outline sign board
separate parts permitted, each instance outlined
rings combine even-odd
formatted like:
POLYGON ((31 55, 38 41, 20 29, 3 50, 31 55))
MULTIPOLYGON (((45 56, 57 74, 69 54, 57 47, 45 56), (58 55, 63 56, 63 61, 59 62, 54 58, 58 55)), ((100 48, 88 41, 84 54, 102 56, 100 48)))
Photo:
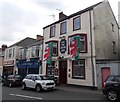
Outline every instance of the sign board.
POLYGON ((66 40, 65 39, 61 39, 60 44, 60 51, 61 53, 65 53, 66 51, 66 40))

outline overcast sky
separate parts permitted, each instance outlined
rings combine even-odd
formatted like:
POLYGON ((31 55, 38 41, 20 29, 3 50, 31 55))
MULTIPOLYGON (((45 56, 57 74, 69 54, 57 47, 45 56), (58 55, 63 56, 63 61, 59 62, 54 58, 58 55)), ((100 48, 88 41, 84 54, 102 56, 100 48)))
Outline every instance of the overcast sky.
MULTIPOLYGON (((70 15, 85 8, 95 4, 102 1, 103 0, 0 0, 0 19, 1 17, 0 24, 0 47, 2 44, 6 44, 9 46, 26 37, 29 37, 36 38, 36 34, 43 35, 43 27, 44 27, 58 20, 58 16, 60 11, 63 11, 64 14, 69 15, 70 15), (55 18, 54 18, 50 15, 55 15, 55 18)), ((115 16, 118 20, 118 1, 120 1, 120 0, 108 0, 113 10, 115 16)))

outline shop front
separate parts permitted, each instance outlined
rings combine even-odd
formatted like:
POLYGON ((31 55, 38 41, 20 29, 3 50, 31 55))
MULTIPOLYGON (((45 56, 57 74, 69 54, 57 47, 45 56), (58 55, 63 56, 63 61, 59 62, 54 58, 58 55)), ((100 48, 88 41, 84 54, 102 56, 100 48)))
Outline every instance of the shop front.
POLYGON ((6 76, 7 78, 8 75, 12 75, 14 72, 14 60, 6 60, 8 61, 4 61, 3 71, 2 76, 6 76))
POLYGON ((40 61, 39 60, 31 59, 30 61, 24 60, 18 60, 17 62, 18 74, 22 75, 33 74, 39 74, 40 68, 41 64, 40 66, 40 61))

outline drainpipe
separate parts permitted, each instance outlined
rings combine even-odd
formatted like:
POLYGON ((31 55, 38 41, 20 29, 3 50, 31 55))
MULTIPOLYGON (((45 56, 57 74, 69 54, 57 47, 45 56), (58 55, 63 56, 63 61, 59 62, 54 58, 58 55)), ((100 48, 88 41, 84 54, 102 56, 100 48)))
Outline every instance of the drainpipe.
POLYGON ((92 87, 95 88, 95 77, 94 73, 95 75, 94 70, 93 55, 93 45, 92 32, 92 24, 91 11, 89 11, 89 15, 90 23, 90 39, 91 43, 90 41, 91 47, 91 59, 92 71, 92 87))

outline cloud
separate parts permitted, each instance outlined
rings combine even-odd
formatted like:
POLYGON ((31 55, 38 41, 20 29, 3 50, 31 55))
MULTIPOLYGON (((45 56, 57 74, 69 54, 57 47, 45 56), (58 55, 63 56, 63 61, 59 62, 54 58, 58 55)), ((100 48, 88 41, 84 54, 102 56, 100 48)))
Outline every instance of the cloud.
POLYGON ((61 9, 61 10, 65 7, 62 1, 62 0, 61 1, 57 0, 30 0, 34 3, 35 3, 41 7, 45 8, 49 10, 53 11, 57 9, 61 9))
POLYGON ((33 27, 36 25, 39 20, 38 14, 30 11, 26 11, 17 6, 16 5, 9 2, 2 2, 1 6, 0 7, 0 13, 1 11, 0 19, 1 17, 0 26, 0 39, 1 43, 3 40, 3 42, 12 41, 17 37, 15 36, 20 36, 22 35, 17 35, 18 32, 21 33, 25 34, 23 33, 26 31, 26 27, 28 26, 32 28, 33 27))

